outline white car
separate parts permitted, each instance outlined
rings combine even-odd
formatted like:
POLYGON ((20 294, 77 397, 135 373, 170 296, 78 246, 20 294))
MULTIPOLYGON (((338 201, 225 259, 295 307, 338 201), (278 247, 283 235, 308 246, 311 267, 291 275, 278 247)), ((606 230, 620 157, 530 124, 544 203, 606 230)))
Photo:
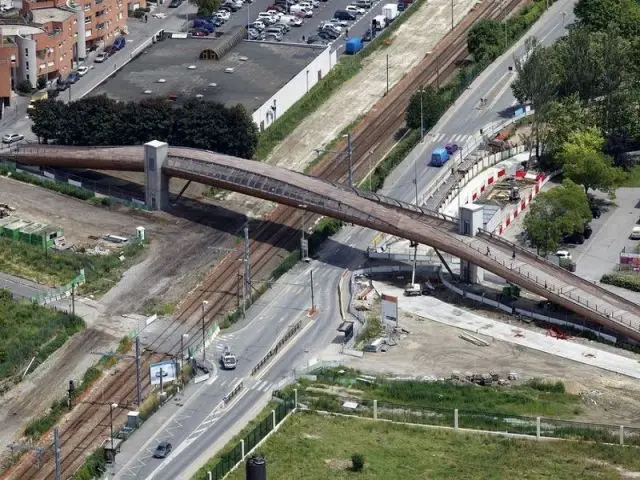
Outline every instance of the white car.
POLYGON ((276 23, 277 21, 278 23, 283 15, 282 13, 275 10, 267 10, 266 14, 267 13, 268 13, 272 15, 272 17, 276 19, 276 23))
POLYGON ((365 13, 365 10, 362 8, 358 7, 354 5, 349 5, 344 9, 348 12, 352 13, 356 15, 361 15, 365 13))
POLYGON ((3 136, 2 141, 4 143, 9 144, 23 140, 24 140, 24 135, 15 133, 10 133, 12 134, 7 134, 3 136))
POLYGON ((87 74, 89 70, 89 67, 83 65, 78 67, 77 70, 78 75, 81 77, 87 74))
POLYGON ((638 226, 634 227, 633 228, 629 238, 633 240, 637 240, 640 239, 640 227, 636 227, 638 226))
POLYGON ((270 24, 276 23, 276 19, 272 14, 265 12, 260 12, 258 15, 257 20, 261 21, 267 25, 272 25, 270 24))
POLYGON ((108 58, 108 54, 104 52, 101 52, 97 54, 94 60, 95 63, 102 63, 108 58))
POLYGON ((153 13, 152 16, 153 18, 160 19, 164 19, 168 16, 164 13, 160 12, 156 13, 153 13))
POLYGON ((220 10, 216 12, 216 16, 224 21, 228 21, 229 20, 231 16, 229 11, 225 10, 220 10))
POLYGON ((257 20, 255 21, 249 25, 249 27, 254 29, 258 31, 258 32, 262 32, 266 27, 265 23, 264 22, 260 20, 257 20))
POLYGON ((344 20, 341 20, 335 18, 331 19, 324 23, 332 24, 339 27, 347 27, 349 26, 349 22, 344 20))

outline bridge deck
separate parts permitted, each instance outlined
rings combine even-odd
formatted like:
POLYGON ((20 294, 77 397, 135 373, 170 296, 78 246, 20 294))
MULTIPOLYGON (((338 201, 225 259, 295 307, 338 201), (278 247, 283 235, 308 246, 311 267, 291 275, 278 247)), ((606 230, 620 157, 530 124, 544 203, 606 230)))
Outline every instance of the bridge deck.
MULTIPOLYGON (((262 163, 199 150, 171 146, 163 170, 165 174, 243 193, 340 219, 438 248, 442 251, 463 259, 491 272, 520 287, 550 300, 629 339, 640 342, 640 306, 624 298, 614 294, 498 237, 485 232, 473 237, 460 236, 456 230, 456 223, 449 217, 375 194, 356 191, 328 181, 262 163), (517 258, 511 258, 515 247, 517 258)), ((4 155, 22 163, 88 168, 142 169, 144 156, 143 147, 94 148, 34 146, 20 148, 4 155)))

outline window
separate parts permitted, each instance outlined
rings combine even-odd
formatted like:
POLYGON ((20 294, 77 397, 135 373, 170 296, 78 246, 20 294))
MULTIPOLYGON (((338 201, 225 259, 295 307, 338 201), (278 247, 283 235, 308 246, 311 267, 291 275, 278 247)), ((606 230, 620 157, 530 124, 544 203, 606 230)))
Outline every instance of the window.
POLYGON ((26 74, 26 80, 30 80, 29 75, 30 74, 26 74))
POLYGON ((29 62, 27 62, 29 61, 25 62, 25 66, 28 70, 29 68, 29 62))
POLYGON ((25 48, 25 56, 27 57, 29 56, 29 52, 28 48, 25 48))

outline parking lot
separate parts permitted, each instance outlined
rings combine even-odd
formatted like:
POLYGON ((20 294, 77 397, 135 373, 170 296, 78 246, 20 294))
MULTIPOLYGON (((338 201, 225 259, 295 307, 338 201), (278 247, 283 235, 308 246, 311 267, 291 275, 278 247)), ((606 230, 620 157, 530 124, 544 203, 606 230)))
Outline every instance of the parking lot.
MULTIPOLYGON (((344 10, 347 5, 353 4, 355 0, 327 0, 326 2, 320 1, 319 6, 313 9, 313 17, 304 19, 304 23, 298 27, 293 26, 282 38, 282 42, 305 43, 309 36, 316 34, 320 23, 332 19, 336 10, 344 10)), ((231 18, 223 25, 217 29, 221 32, 225 32, 235 26, 244 26, 256 20, 260 12, 266 11, 269 6, 273 4, 273 0, 256 0, 252 3, 245 3, 241 9, 236 12, 231 13, 231 18)), ((386 4, 396 2, 385 0, 372 1, 372 7, 350 24, 348 28, 350 36, 362 36, 370 26, 373 17, 381 14, 382 6, 386 4)), ((345 41, 344 30, 342 35, 331 43, 339 52, 343 50, 345 41)))

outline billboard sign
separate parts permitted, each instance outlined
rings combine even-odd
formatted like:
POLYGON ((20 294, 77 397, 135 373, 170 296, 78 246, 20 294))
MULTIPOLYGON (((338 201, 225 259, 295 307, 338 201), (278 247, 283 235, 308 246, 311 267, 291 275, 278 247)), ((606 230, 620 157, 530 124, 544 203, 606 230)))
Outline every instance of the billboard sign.
POLYGON ((381 299, 381 322, 389 321, 393 321, 398 322, 398 298, 390 295, 382 294, 381 299))
POLYGON ((167 360, 155 364, 151 364, 150 369, 150 375, 151 385, 159 385, 161 376, 162 376, 162 383, 165 384, 172 381, 175 381, 177 377, 177 371, 175 362, 171 360, 167 360))

